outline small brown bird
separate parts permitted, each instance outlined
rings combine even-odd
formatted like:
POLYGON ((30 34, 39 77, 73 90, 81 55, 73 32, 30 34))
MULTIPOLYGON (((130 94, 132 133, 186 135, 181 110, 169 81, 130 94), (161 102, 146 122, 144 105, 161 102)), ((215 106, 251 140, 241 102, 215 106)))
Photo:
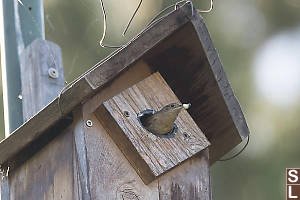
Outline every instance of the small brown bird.
POLYGON ((151 115, 145 115, 143 120, 142 121, 143 126, 149 131, 155 134, 164 135, 170 134, 174 128, 174 122, 182 108, 187 109, 192 105, 190 104, 182 104, 172 103, 168 105, 167 105, 160 110, 156 112, 152 111, 151 115))

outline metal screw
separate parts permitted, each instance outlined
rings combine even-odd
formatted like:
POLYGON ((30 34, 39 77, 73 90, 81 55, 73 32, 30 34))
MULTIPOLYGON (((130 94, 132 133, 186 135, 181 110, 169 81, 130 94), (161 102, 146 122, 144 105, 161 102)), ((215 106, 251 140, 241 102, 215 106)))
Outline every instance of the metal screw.
POLYGON ((129 117, 130 115, 131 114, 127 111, 124 111, 123 113, 125 117, 129 117))
POLYGON ((183 135, 186 139, 187 138, 190 136, 185 132, 184 131, 183 135))
POLYGON ((93 126, 93 122, 90 120, 88 120, 87 119, 86 124, 88 127, 92 127, 93 126))
POLYGON ((48 74, 51 78, 55 79, 58 78, 58 71, 54 68, 49 68, 48 70, 48 74))

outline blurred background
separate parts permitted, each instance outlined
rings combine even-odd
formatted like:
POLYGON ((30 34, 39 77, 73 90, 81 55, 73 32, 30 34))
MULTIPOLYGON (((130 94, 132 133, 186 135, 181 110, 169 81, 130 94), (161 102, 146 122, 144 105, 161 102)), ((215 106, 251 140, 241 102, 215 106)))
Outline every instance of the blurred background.
MULTIPOLYGON (((250 144, 243 153, 235 159, 225 162, 217 162, 211 167, 213 196, 213 200, 262 200, 269 199, 276 200, 285 199, 285 167, 300 167, 300 107, 300 0, 285 0, 277 1, 266 0, 262 1, 254 0, 215 0, 213 12, 202 14, 221 59, 231 85, 243 109, 251 132, 250 144)), ((46 39, 55 42, 62 48, 65 77, 69 83, 109 54, 113 50, 100 48, 99 43, 103 30, 103 22, 100 4, 99 0, 44 0, 46 39)), ((105 42, 113 45, 123 44, 137 34, 153 16, 165 7, 177 1, 171 0, 144 0, 141 8, 138 12, 126 37, 122 37, 122 32, 136 7, 139 0, 104 0, 107 11, 108 23, 107 37, 105 42)), ((0 86, 0 135, 4 136, 2 90, 0 86)), ((209 7, 209 0, 193 0, 195 8, 205 9, 209 7)), ((226 157, 238 152, 245 143, 245 141, 230 153, 226 157)))

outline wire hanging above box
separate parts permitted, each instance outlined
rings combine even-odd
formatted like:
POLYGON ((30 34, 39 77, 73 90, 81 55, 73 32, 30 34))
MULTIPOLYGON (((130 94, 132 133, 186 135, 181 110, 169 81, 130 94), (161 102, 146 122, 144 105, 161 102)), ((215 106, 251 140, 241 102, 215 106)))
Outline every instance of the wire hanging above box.
MULTIPOLYGON (((167 15, 165 15, 159 18, 158 17, 168 10, 172 8, 173 8, 176 10, 177 10, 179 5, 189 3, 193 8, 193 5, 192 1, 186 0, 181 0, 183 1, 179 1, 174 4, 170 5, 166 7, 153 17, 150 21, 141 32, 142 33, 151 25, 159 21, 167 15)), ((120 48, 126 46, 124 45, 117 45, 119 46, 112 45, 108 45, 104 44, 104 40, 106 36, 107 22, 107 18, 106 11, 105 9, 103 0, 100 0, 101 7, 103 15, 103 33, 101 38, 99 42, 100 46, 104 48, 120 48)), ((134 12, 127 24, 122 34, 124 36, 125 36, 132 22, 141 6, 143 0, 140 0, 137 7, 134 12)), ((205 12, 207 13, 212 11, 213 7, 213 0, 210 0, 210 8, 206 10, 203 10, 197 9, 198 12, 205 12)), ((132 40, 136 38, 134 36, 134 38, 132 40)), ((192 11, 193 13, 193 9, 192 8, 192 11)))

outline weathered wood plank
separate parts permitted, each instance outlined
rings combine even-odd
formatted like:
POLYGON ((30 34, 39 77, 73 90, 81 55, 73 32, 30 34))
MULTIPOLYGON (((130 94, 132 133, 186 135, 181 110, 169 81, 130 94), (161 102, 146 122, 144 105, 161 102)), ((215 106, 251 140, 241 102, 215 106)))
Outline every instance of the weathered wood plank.
POLYGON ((73 150, 72 129, 67 129, 43 148, 27 161, 17 168, 10 170, 8 178, 9 179, 10 195, 10 200, 17 200, 40 199, 50 200, 59 199, 73 199, 73 185, 71 184, 73 181, 73 158, 72 154, 73 150))
MULTIPOLYGON (((225 102, 227 109, 230 114, 230 121, 232 121, 231 129, 235 133, 231 133, 229 130, 221 135, 220 133, 216 136, 212 138, 212 142, 217 148, 212 148, 211 155, 214 157, 211 161, 213 162, 228 152, 234 147, 238 144, 249 135, 249 129, 247 125, 246 121, 239 103, 233 92, 229 82, 223 68, 217 52, 214 46, 204 21, 202 17, 198 15, 195 15, 193 20, 191 21, 199 39, 200 39, 202 47, 208 60, 211 69, 220 91, 221 91, 223 100, 225 102)), ((211 120, 210 118, 206 121, 211 120)))
MULTIPOLYGON (((44 147, 63 130, 66 126, 70 124, 70 121, 61 120, 60 122, 51 127, 56 129, 53 134, 53 130, 49 129, 41 136, 36 138, 27 145, 23 147, 21 152, 16 155, 13 160, 6 160, 6 163, 2 163, 2 167, 7 168, 14 173, 20 172, 17 177, 5 177, 1 187, 7 192, 2 192, 1 199, 50 199, 69 198, 72 192, 66 188, 69 183, 64 170, 58 170, 54 173, 47 169, 43 170, 51 174, 47 176, 44 172, 35 174, 30 170, 36 170, 37 161, 46 162, 39 164, 39 170, 43 164, 47 162, 37 154, 32 158, 33 155, 44 147), (20 183, 20 177, 27 185, 20 183), (38 178, 34 177, 39 174, 38 178)), ((62 58, 59 46, 51 42, 39 39, 37 39, 30 44, 21 54, 20 59, 22 90, 23 122, 27 121, 53 100, 55 99, 65 85, 62 64, 62 58)), ((63 169, 68 170, 67 160, 63 165, 63 169)))
POLYGON ((10 200, 10 193, 9 184, 9 180, 7 176, 6 178, 4 173, 3 176, 5 177, 1 177, 0 183, 1 185, 1 192, 0 190, 1 197, 0 199, 3 200, 10 200))
POLYGON ((76 200, 89 200, 91 199, 89 182, 88 169, 87 153, 86 149, 86 145, 84 127, 83 115, 82 111, 82 107, 81 107, 76 110, 74 114, 75 118, 74 123, 74 140, 73 155, 74 179, 73 184, 74 182, 74 196, 76 196, 76 200))
POLYGON ((158 70, 181 102, 190 102, 193 106, 188 111, 197 124, 205 134, 211 143, 210 152, 211 163, 213 163, 241 142, 249 133, 246 122, 241 109, 234 95, 227 79, 216 51, 211 40, 202 18, 198 15, 193 15, 191 22, 193 23, 188 23, 181 28, 178 32, 161 43, 154 48, 145 56, 145 60, 154 70, 158 70), (188 32, 189 37, 186 36, 188 32))
POLYGON ((159 176, 207 147, 209 143, 202 132, 194 122, 193 120, 185 110, 181 111, 176 121, 178 130, 174 137, 168 138, 164 138, 158 137, 149 132, 141 126, 137 118, 138 113, 146 109, 152 109, 157 110, 170 103, 178 102, 177 98, 159 73, 155 73, 146 79, 127 89, 106 102, 96 110, 95 114, 100 122, 102 123, 107 131, 123 153, 139 174, 145 183, 149 183, 159 176), (124 116, 124 111, 128 112, 129 116, 124 116))
POLYGON ((46 40, 36 39, 23 51, 21 55, 20 66, 21 70, 22 96, 23 116, 24 122, 28 120, 57 97, 65 85, 62 63, 62 59, 61 50, 58 45, 46 40))
POLYGON ((146 186, 144 183, 121 152, 118 147, 111 138, 93 113, 99 105, 98 101, 94 100, 84 104, 83 109, 84 122, 90 119, 93 123, 92 127, 85 126, 88 162, 90 171, 89 172, 91 192, 92 199, 112 199, 121 200, 125 199, 166 200, 186 200, 184 199, 196 200, 201 199, 206 200, 210 200, 209 166, 208 153, 207 149, 201 152, 185 162, 168 172, 164 174, 156 180, 146 186))
POLYGON ((97 120, 96 115, 87 111, 96 109, 95 104, 89 102, 84 105, 84 121, 91 120, 93 123, 92 127, 85 126, 85 133, 87 153, 87 157, 89 165, 89 183, 91 195, 91 199, 105 199, 124 200, 126 199, 139 200, 143 199, 148 200, 159 200, 157 180, 146 186, 141 179, 107 133, 102 124, 97 120))
MULTIPOLYGON (((11 158, 20 151, 27 145, 38 137, 47 129, 54 124, 68 113, 72 111, 76 106, 95 94, 95 92, 108 85, 117 77, 122 76, 122 73, 130 68, 144 53, 148 52, 151 48, 174 32, 183 25, 189 21, 188 16, 192 13, 190 5, 188 4, 176 11, 172 12, 162 21, 148 28, 148 30, 139 35, 137 38, 129 43, 126 48, 119 49, 108 57, 97 64, 87 72, 71 83, 67 85, 59 97, 58 97, 31 119, 15 131, 7 138, 0 143, 0 163, 4 163, 7 159, 11 158), (18 137, 23 137, 27 140, 19 140, 18 137), (116 63, 116 67, 111 67, 116 63), (110 64, 107 63, 108 60, 110 64)), ((118 93, 109 95, 110 98, 118 93)))
MULTIPOLYGON (((94 67, 65 88, 59 98, 57 98, 30 120, 17 130, 8 138, 0 143, 0 163, 2 164, 9 160, 13 160, 13 157, 26 146, 31 143, 45 133, 45 130, 57 123, 67 113, 71 112, 78 104, 83 103, 98 92, 100 95, 95 99, 99 98, 101 103, 117 94, 113 89, 118 81, 128 69, 132 68, 138 60, 145 60, 153 66, 153 71, 158 70, 168 83, 182 102, 187 101, 192 103, 193 107, 189 112, 198 125, 212 142, 211 155, 212 162, 216 160, 231 149, 243 139, 249 132, 244 118, 237 102, 231 92, 228 82, 217 81, 220 79, 226 79, 225 75, 219 76, 214 74, 219 70, 221 66, 215 51, 210 39, 204 44, 203 39, 199 40, 199 36, 204 38, 209 36, 201 18, 196 13, 192 16, 190 4, 187 4, 171 13, 165 18, 141 34, 134 40, 129 43, 126 47, 119 49, 106 59, 100 62, 94 67), (228 90, 220 88, 218 84, 224 84, 224 88, 229 88, 228 90), (209 56, 205 51, 211 52, 215 56, 209 56), (211 66, 216 64, 216 68, 212 70, 211 66), (204 28, 203 34, 199 29, 204 28), (203 78, 203 81, 197 78, 203 78), (168 68, 172 70, 165 70, 168 68), (25 138, 21 140, 20 137, 25 138)), ((124 81, 125 86, 119 85, 119 90, 132 86, 133 82, 128 86, 124 81)), ((135 80, 140 80, 145 77, 135 77, 135 80)), ((146 76, 147 73, 142 73, 141 76, 146 76)))
POLYGON ((176 168, 159 178, 158 182, 159 184, 159 199, 162 200, 210 200, 211 198, 210 182, 209 167, 209 163, 208 148, 185 162, 177 168, 176 168))
POLYGON ((150 66, 142 60, 139 60, 131 67, 126 71, 120 75, 117 79, 115 79, 108 85, 102 89, 96 94, 92 97, 86 101, 86 103, 94 105, 95 106, 91 106, 84 108, 86 109, 90 109, 92 110, 87 110, 87 112, 91 113, 95 111, 101 104, 126 89, 150 76, 153 72, 150 66))
POLYGON ((23 148, 22 151, 17 154, 12 158, 14 159, 8 159, 4 164, 3 162, 2 167, 4 167, 4 169, 9 165, 10 165, 10 169, 16 168, 23 164, 23 162, 24 162, 33 156, 34 156, 34 154, 42 149, 50 142, 56 137, 67 127, 72 123, 72 120, 70 116, 70 119, 65 119, 61 120, 53 126, 45 131, 46 132, 28 145, 23 148))

